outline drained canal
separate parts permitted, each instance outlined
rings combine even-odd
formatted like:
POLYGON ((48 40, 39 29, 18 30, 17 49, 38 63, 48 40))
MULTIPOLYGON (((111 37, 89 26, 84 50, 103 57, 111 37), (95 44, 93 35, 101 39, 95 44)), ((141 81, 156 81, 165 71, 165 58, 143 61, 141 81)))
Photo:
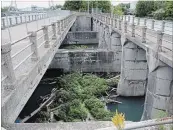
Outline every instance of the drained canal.
MULTIPOLYGON (((115 100, 116 101, 120 102, 118 103, 108 102, 104 102, 105 107, 103 108, 106 109, 107 107, 107 110, 102 110, 99 108, 100 111, 97 112, 97 109, 90 110, 89 113, 90 116, 88 118, 88 114, 81 114, 87 112, 86 111, 84 107, 83 109, 83 105, 82 103, 81 107, 78 112, 75 107, 72 111, 73 115, 67 114, 69 111, 64 110, 64 114, 63 112, 56 114, 60 114, 60 116, 67 116, 62 119, 57 116, 56 115, 52 122, 62 121, 83 121, 87 119, 88 120, 94 120, 98 118, 97 120, 110 120, 116 109, 120 112, 124 113, 125 115, 126 120, 135 121, 139 121, 141 118, 143 110, 144 104, 144 97, 125 97, 117 96, 115 100), (94 113, 100 113, 98 112, 103 111, 105 112, 107 117, 104 118, 105 115, 95 115, 94 113), (83 119, 77 116, 82 115, 83 119), (76 119, 71 119, 71 116, 75 118, 76 116, 76 119), (94 116, 96 118, 93 118, 93 114, 94 116), (93 113, 94 110, 95 112, 93 113), (65 118, 66 120, 63 119, 65 118)), ((39 106, 48 98, 45 96, 50 96, 51 92, 56 88, 57 88, 57 77, 61 77, 65 75, 69 75, 69 73, 64 73, 62 70, 58 69, 48 69, 41 81, 22 111, 19 116, 16 122, 20 122, 23 118, 29 117, 29 119, 25 122, 29 123, 46 122, 50 122, 50 119, 47 117, 51 117, 50 112, 47 112, 47 108, 43 107, 38 113, 31 117, 30 118, 32 112, 33 112, 40 107, 39 106)), ((102 82, 101 78, 106 79, 108 79, 114 77, 118 75, 118 73, 93 73, 91 74, 100 78, 95 78, 100 82, 102 82)), ((106 96, 106 94, 105 93, 99 94, 97 92, 96 96, 101 102, 102 100, 102 96, 106 96)), ((57 107, 53 102, 51 108, 53 109, 57 107)), ((59 105, 64 103, 64 105, 66 101, 62 100, 57 103, 61 102, 59 105)), ((87 75, 89 73, 79 73, 83 76, 87 75)), ((62 94, 60 97, 66 96, 62 94)), ((113 92, 111 91, 112 94, 116 94, 113 92)), ((95 103, 98 105, 99 102, 95 103)), ((116 87, 116 85, 112 87, 116 87)), ((85 100, 82 101, 86 102, 85 100)), ((88 106, 87 109, 89 108, 88 106)))

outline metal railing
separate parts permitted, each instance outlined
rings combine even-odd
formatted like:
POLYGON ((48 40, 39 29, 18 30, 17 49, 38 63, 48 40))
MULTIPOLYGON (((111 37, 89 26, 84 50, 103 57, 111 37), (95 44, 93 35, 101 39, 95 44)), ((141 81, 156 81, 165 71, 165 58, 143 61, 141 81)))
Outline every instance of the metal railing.
POLYGON ((54 39, 54 44, 58 39, 59 41, 58 37, 60 38, 64 31, 71 23, 74 19, 75 17, 74 15, 76 14, 72 14, 68 16, 49 25, 45 25, 40 29, 36 31, 28 32, 28 35, 18 40, 11 43, 1 45, 1 52, 2 60, 1 58, 2 64, 1 62, 2 73, 3 77, 2 75, 1 81, 2 85, 14 86, 17 77, 16 76, 16 70, 20 68, 28 60, 33 63, 37 63, 40 57, 40 54, 38 53, 42 46, 44 45, 43 49, 44 48, 50 48, 51 43, 54 39), (10 52, 13 51, 13 47, 21 45, 24 44, 20 49, 13 54, 10 52), (15 66, 12 60, 16 58, 20 60, 16 64, 15 66), (27 52, 27 54, 23 54, 26 50, 27 52), (64 23, 59 26, 59 23, 63 23, 62 22, 64 23), (19 58, 17 57, 20 56, 19 58), (22 59, 21 57, 22 55, 22 59))

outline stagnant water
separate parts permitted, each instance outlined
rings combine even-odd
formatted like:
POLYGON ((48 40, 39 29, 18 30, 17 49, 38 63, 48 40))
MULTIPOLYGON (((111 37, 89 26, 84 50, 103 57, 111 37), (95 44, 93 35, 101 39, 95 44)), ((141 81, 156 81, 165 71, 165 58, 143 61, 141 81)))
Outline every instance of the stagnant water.
MULTIPOLYGON (((139 121, 142 115, 143 109, 144 105, 143 107, 144 101, 144 97, 118 97, 117 100, 123 103, 121 104, 110 104, 112 103, 107 104, 107 109, 114 112, 116 111, 116 109, 120 112, 124 113, 125 115, 126 120, 135 121, 139 121)), ((47 84, 40 82, 35 91, 32 95, 31 97, 20 114, 16 122, 18 122, 18 120, 22 119, 26 116, 27 116, 32 112, 39 107, 40 101, 39 103, 40 96, 44 96, 50 93, 51 93, 52 88, 54 88, 54 84, 47 84)), ((52 69, 54 70, 48 70, 42 79, 51 78, 57 77, 63 74, 63 71, 59 70, 52 69)), ((30 123, 35 122, 35 121, 37 117, 35 116, 34 116, 29 120, 26 122, 30 123)))

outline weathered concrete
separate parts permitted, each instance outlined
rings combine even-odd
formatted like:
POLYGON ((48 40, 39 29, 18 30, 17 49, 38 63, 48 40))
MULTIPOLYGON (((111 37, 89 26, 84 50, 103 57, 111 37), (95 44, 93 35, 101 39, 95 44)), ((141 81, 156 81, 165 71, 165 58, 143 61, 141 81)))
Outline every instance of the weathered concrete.
POLYGON ((156 118, 163 113, 164 113, 168 115, 173 115, 173 69, 167 65, 157 59, 158 54, 154 55, 151 50, 150 52, 147 52, 147 59, 149 66, 149 73, 148 78, 147 91, 146 95, 144 111, 142 120, 143 119, 147 119, 156 118))
POLYGON ((124 45, 123 45, 121 65, 121 76, 119 84, 117 89, 117 93, 123 96, 143 96, 145 93, 146 84, 147 74, 147 63, 146 59, 145 52, 144 50, 133 43, 128 41, 126 41, 124 45))
POLYGON ((117 65, 117 61, 118 63, 120 62, 119 56, 114 54, 115 52, 102 49, 97 49, 91 50, 87 49, 75 50, 71 50, 61 49, 63 50, 58 50, 52 62, 49 67, 50 68, 60 68, 67 72, 72 71, 92 72, 120 72, 119 65, 119 64, 117 65))

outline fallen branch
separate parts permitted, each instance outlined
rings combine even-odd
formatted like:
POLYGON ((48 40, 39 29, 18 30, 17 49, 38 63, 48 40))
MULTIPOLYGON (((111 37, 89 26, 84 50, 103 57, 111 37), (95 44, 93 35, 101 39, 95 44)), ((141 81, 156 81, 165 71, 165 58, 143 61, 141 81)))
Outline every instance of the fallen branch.
POLYGON ((52 101, 53 98, 53 101, 56 95, 55 93, 52 93, 48 99, 42 104, 41 104, 39 108, 38 108, 34 111, 28 116, 21 120, 21 123, 23 123, 30 119, 32 117, 37 113, 46 105, 51 101, 52 101))

